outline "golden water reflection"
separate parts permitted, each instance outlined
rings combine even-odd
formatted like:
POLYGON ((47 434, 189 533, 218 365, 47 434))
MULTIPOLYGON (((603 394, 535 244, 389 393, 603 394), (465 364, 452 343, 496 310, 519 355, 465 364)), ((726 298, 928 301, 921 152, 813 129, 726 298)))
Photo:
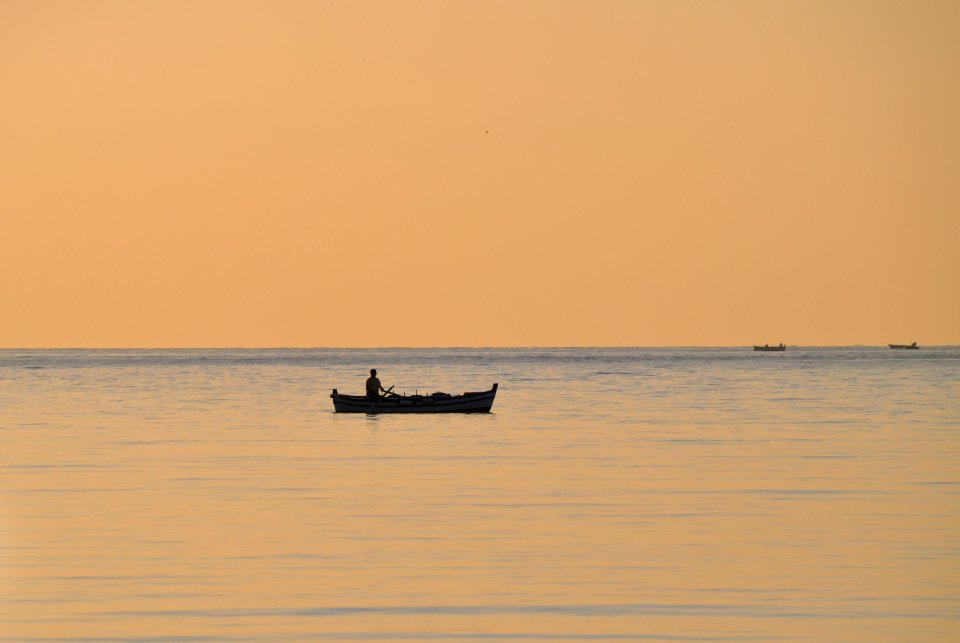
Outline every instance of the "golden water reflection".
MULTIPOLYGON (((3 447, 0 463, 0 640, 598 640, 710 640, 951 641, 960 638, 960 486, 957 361, 920 365, 760 366, 748 362, 651 365, 641 356, 572 364, 507 355, 454 370, 464 387, 492 383, 475 379, 497 369, 502 389, 492 415, 368 417, 332 414, 324 389, 368 362, 338 354, 331 362, 203 365, 197 363, 26 369, 3 368, 3 447)), ((389 369, 394 377, 440 376, 440 369, 401 355, 389 369)))

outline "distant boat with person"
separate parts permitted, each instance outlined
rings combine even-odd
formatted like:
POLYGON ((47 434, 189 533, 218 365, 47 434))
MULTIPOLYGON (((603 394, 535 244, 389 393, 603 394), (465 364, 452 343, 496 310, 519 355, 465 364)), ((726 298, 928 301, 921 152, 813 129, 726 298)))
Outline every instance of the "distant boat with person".
POLYGON ((915 341, 910 344, 888 344, 889 348, 893 349, 919 350, 919 347, 916 341, 915 341))
POLYGON ((754 351, 779 352, 784 352, 786 347, 782 342, 778 345, 771 346, 767 344, 762 346, 758 345, 754 345, 753 348, 754 351))

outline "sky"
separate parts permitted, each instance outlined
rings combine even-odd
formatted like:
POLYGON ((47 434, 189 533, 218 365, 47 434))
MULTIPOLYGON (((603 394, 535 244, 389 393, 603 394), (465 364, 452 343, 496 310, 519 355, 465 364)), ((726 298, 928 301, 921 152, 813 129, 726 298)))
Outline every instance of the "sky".
POLYGON ((960 3, 948 1, 501 2, 77 1, 0 2, 0 347, 551 346, 814 344, 960 343, 960 3))

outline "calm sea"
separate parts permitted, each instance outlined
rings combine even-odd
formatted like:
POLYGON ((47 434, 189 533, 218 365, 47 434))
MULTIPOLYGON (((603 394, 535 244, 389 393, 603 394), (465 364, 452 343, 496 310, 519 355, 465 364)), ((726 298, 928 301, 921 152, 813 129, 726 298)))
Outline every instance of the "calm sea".
POLYGON ((786 353, 755 353, 748 349, 14 350, 0 350, 0 641, 224 642, 228 641, 960 641, 960 347, 898 351, 874 347, 788 348, 786 353), (360 393, 369 367, 400 392, 459 392, 501 385, 490 415, 376 416, 333 414, 329 389, 360 393))

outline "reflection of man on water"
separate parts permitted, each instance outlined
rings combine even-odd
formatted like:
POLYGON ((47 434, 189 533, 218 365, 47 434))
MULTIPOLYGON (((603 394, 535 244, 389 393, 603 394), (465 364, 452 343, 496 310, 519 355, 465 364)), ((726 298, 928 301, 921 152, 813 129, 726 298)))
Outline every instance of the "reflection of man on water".
POLYGON ((377 373, 376 369, 370 369, 370 376, 366 381, 366 395, 368 399, 374 400, 379 399, 379 393, 382 392, 386 393, 382 386, 380 381, 377 377, 377 373))

